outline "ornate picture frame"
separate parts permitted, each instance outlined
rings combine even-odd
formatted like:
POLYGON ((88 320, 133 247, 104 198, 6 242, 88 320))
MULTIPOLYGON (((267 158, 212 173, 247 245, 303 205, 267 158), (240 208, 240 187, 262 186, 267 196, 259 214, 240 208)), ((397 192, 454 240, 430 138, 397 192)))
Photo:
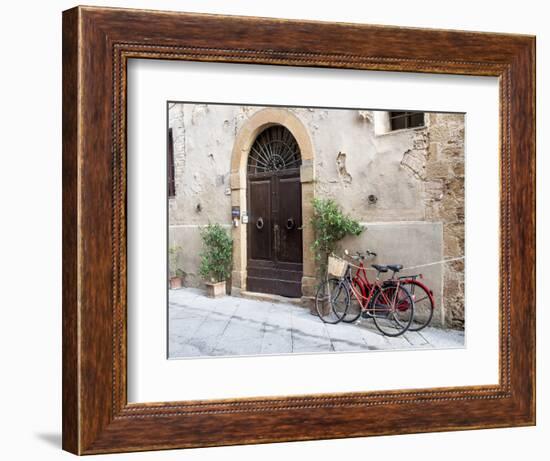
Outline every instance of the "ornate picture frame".
POLYGON ((88 7, 77 7, 63 12, 63 449, 78 454, 86 454, 302 440, 533 425, 535 421, 535 38, 531 36, 348 24, 88 7), (152 403, 127 403, 127 340, 126 153, 127 61, 133 58, 278 65, 498 77, 500 93, 500 170, 499 385, 405 390, 152 403))

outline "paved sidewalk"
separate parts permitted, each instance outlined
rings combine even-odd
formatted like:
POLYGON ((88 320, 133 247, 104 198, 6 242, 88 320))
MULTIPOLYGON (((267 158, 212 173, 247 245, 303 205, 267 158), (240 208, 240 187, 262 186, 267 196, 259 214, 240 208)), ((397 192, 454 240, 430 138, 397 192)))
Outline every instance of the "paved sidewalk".
POLYGON ((233 356, 271 354, 341 352, 360 351, 460 348, 464 346, 464 332, 429 327, 419 332, 408 332, 401 336, 394 338, 383 336, 376 328, 372 320, 366 319, 357 324, 340 323, 335 325, 326 324, 303 307, 288 303, 277 303, 229 296, 217 299, 207 298, 201 290, 186 288, 169 291, 169 358, 217 356, 233 356))

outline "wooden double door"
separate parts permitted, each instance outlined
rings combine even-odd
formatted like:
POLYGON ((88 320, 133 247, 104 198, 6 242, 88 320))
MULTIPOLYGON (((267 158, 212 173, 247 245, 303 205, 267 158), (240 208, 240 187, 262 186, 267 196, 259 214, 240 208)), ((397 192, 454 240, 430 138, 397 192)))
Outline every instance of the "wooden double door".
POLYGON ((302 296, 301 283, 303 271, 301 186, 298 168, 252 174, 248 175, 248 208, 249 220, 247 226, 248 253, 247 270, 247 291, 275 294, 295 298, 302 296))

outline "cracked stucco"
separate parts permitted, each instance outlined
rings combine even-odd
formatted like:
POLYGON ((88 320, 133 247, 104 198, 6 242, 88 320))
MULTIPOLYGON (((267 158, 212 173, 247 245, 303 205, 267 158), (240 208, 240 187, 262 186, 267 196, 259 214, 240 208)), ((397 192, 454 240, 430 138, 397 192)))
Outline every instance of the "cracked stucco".
POLYGON ((347 171, 346 166, 346 154, 343 152, 338 152, 338 155, 336 157, 336 162, 338 174, 341 180, 345 183, 349 184, 352 182, 352 178, 351 174, 347 171))

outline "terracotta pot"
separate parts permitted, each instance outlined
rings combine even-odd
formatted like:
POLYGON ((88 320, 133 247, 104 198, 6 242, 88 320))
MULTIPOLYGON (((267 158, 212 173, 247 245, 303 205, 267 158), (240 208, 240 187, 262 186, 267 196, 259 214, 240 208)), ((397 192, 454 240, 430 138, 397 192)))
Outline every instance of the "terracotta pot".
POLYGON ((169 281, 170 290, 171 289, 177 289, 182 288, 183 284, 182 283, 182 278, 180 277, 171 277, 169 281))
POLYGON ((216 298, 221 297, 226 295, 226 281, 222 281, 220 282, 207 282, 206 285, 207 296, 212 298, 216 298))

